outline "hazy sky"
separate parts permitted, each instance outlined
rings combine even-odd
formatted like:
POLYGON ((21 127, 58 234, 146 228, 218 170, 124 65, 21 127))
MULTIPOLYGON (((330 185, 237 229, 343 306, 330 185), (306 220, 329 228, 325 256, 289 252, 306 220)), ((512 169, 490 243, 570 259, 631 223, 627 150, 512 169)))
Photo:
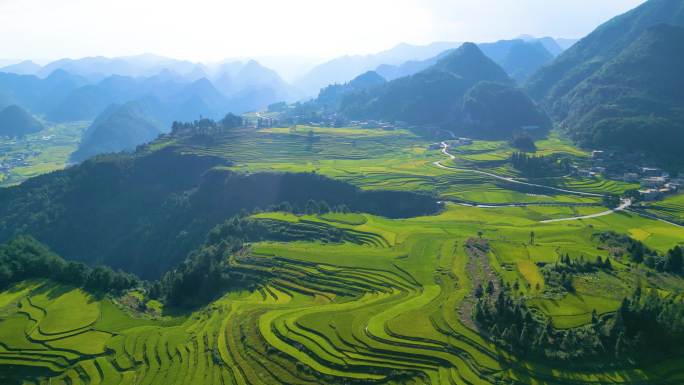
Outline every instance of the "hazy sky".
POLYGON ((4 58, 28 58, 41 60, 67 57, 132 55, 146 52, 196 61, 215 61, 230 57, 293 55, 323 58, 346 54, 369 53, 389 48, 401 42, 421 44, 436 41, 491 41, 526 34, 562 37, 581 37, 602 22, 643 2, 637 0, 222 0, 0 0, 0 56, 4 58))

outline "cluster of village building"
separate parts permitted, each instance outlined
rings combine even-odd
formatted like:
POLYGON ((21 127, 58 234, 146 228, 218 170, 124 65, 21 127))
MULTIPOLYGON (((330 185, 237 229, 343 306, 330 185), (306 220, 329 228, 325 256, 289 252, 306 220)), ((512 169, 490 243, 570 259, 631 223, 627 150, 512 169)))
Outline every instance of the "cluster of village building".
POLYGON ((461 137, 463 138, 456 138, 451 140, 447 140, 442 142, 431 143, 428 148, 430 150, 438 150, 442 148, 442 143, 446 144, 448 148, 452 147, 461 146, 471 145, 473 142, 473 140, 469 138, 465 138, 461 137))
POLYGON ((675 178, 671 177, 668 173, 660 168, 640 165, 643 159, 636 154, 620 154, 602 151, 593 151, 591 159, 590 166, 585 168, 575 167, 575 172, 577 176, 584 177, 592 177, 604 176, 611 179, 616 179, 631 183, 640 183, 639 193, 641 200, 648 201, 658 200, 670 194, 678 192, 680 188, 684 185, 684 178, 680 177, 675 178))
POLYGON ((27 154, 23 153, 17 153, 19 154, 14 154, 10 156, 6 157, 0 161, 0 173, 9 174, 11 170, 17 167, 28 166, 29 164, 26 159, 27 159, 27 154))

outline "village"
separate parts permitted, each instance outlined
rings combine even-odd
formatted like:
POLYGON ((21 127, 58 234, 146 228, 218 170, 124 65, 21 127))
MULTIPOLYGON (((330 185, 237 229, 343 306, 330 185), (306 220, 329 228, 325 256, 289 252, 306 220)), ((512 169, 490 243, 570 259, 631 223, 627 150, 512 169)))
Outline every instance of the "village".
POLYGON ((28 158, 32 156, 36 156, 40 153, 28 151, 16 151, 15 141, 8 139, 0 146, 0 154, 4 154, 0 158, 0 173, 5 177, 1 179, 6 179, 14 168, 28 166, 28 158))
MULTIPOLYGON (((680 176, 674 177, 661 168, 648 165, 648 160, 639 154, 629 154, 596 150, 591 152, 591 157, 584 161, 571 165, 572 172, 569 176, 581 178, 603 178, 622 181, 633 184, 639 183, 639 187, 636 191, 637 196, 632 197, 642 201, 655 201, 663 199, 668 196, 679 192, 684 184, 684 177, 680 176)), ((445 144, 448 148, 473 144, 473 139, 467 138, 455 138, 450 140, 432 143, 428 145, 428 150, 434 151, 441 150, 445 144)))
POLYGON ((639 199, 643 201, 653 201, 662 199, 671 194, 677 193, 684 184, 684 177, 671 177, 669 173, 660 168, 649 165, 647 160, 639 154, 630 154, 598 150, 594 150, 587 168, 575 166, 574 174, 581 177, 594 178, 601 176, 609 179, 620 180, 629 183, 639 183, 640 186, 638 190, 639 199))

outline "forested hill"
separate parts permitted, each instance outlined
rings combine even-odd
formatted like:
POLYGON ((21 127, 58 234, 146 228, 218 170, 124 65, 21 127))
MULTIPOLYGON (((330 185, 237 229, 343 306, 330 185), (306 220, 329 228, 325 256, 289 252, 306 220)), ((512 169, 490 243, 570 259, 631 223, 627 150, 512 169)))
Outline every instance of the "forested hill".
POLYGON ((684 28, 662 24, 644 31, 640 37, 617 57, 577 86, 561 100, 567 110, 564 122, 579 143, 594 147, 617 147, 629 150, 644 150, 665 163, 684 165, 681 155, 684 151, 684 76, 682 72, 684 65, 684 28))
POLYGON ((394 121, 403 121, 416 125, 436 125, 455 129, 476 137, 509 138, 512 132, 519 130, 524 126, 536 126, 542 129, 549 127, 546 118, 527 97, 524 93, 514 91, 514 83, 501 67, 485 56, 474 43, 466 43, 438 61, 432 66, 414 75, 397 79, 382 85, 351 93, 344 98, 341 104, 340 112, 352 119, 374 119, 394 121), (509 115, 510 119, 493 131, 488 123, 481 119, 470 119, 478 113, 471 114, 468 107, 484 103, 519 107, 519 113, 509 115), (500 85, 496 87, 482 87, 479 92, 469 92, 481 82, 493 82, 500 85), (480 102, 476 100, 468 105, 463 104, 467 93, 470 100, 481 96, 487 99, 480 102))
POLYGON ((563 96, 567 95, 575 87, 583 81, 601 69, 603 65, 621 54, 623 50, 633 43, 645 30, 655 25, 664 23, 673 25, 684 26, 684 3, 680 0, 649 0, 640 6, 605 23, 557 57, 555 61, 534 74, 527 83, 526 89, 533 98, 544 101, 547 107, 557 116, 563 116, 564 109, 557 105, 563 96))
POLYGON ((90 159, 75 167, 31 179, 18 186, 0 190, 0 240, 5 241, 17 235, 31 235, 65 258, 93 264, 100 263, 134 273, 144 278, 155 278, 185 258, 188 252, 202 243, 211 228, 243 210, 250 210, 286 203, 296 211, 303 213, 310 201, 325 202, 326 207, 345 206, 354 210, 392 217, 403 217, 435 213, 439 206, 432 197, 408 192, 363 192, 348 184, 313 174, 273 174, 269 173, 243 174, 212 168, 229 162, 217 157, 183 154, 171 146, 157 151, 143 149, 133 154, 107 155, 90 159))
POLYGON ((346 96, 354 92, 362 91, 372 87, 378 86, 386 83, 386 80, 376 72, 372 71, 369 71, 360 75, 348 83, 340 84, 332 84, 322 89, 315 101, 318 106, 327 109, 331 109, 335 110, 339 108, 342 101, 346 96))
POLYGON ((44 128, 40 122, 39 122, 24 109, 16 105, 10 105, 0 111, 0 136, 6 136, 11 137, 22 136, 40 131, 44 128))
POLYGON ((99 115, 84 134, 78 149, 70 156, 73 161, 81 161, 94 155, 111 152, 127 151, 135 149, 136 146, 154 140, 161 132, 162 124, 155 119, 151 113, 142 102, 129 102, 122 105, 112 105, 99 115))
POLYGON ((673 168, 681 168, 684 164, 681 153, 684 148, 683 74, 684 48, 681 29, 684 25, 684 2, 677 0, 650 0, 641 6, 604 24, 558 57, 551 65, 543 68, 531 78, 526 87, 528 92, 540 101, 556 122, 561 123, 580 144, 595 148, 614 148, 630 151, 644 151, 662 163, 673 168))

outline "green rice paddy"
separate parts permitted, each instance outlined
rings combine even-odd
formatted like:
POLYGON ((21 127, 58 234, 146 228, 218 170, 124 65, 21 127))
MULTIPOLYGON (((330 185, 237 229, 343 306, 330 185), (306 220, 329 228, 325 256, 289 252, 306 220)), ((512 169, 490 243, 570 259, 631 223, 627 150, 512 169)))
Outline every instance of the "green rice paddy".
MULTIPOLYGON (((664 251, 684 240, 684 229, 629 212, 616 213, 592 219, 547 223, 542 220, 583 216, 605 211, 595 199, 569 194, 534 194, 515 190, 482 176, 436 168, 432 162, 444 159, 438 151, 427 151, 427 143, 407 132, 314 129, 315 141, 308 139, 309 127, 231 133, 209 147, 176 142, 154 144, 177 146, 179 150, 221 156, 235 163, 230 168, 243 171, 313 171, 350 182, 364 189, 393 189, 429 192, 445 200, 451 199, 482 203, 534 202, 524 207, 476 207, 449 202, 438 215, 395 220, 360 213, 301 216, 277 212, 260 213, 252 217, 290 223, 304 221, 338 227, 356 235, 353 242, 261 242, 248 245, 248 252, 227 257, 234 268, 248 275, 268 273, 275 278, 252 292, 232 292, 202 309, 182 316, 144 317, 133 313, 114 298, 96 298, 79 290, 43 282, 24 282, 0 293, 0 374, 11 373, 18 384, 142 384, 146 385, 197 384, 487 384, 510 383, 553 384, 647 384, 680 383, 684 378, 681 358, 618 368, 605 365, 548 366, 514 357, 487 341, 458 311, 480 274, 469 269, 464 244, 472 237, 486 237, 492 246, 487 261, 496 275, 509 284, 521 283, 517 297, 549 317, 557 329, 587 324, 593 311, 610 314, 637 285, 656 287, 665 294, 680 295, 684 285, 678 277, 658 278, 616 259, 613 272, 578 276, 573 294, 557 295, 546 292, 540 265, 556 262, 561 255, 592 260, 598 255, 606 258, 608 251, 599 248, 593 234, 607 230, 633 235, 655 250, 664 251), (595 204, 582 207, 568 203, 595 204)), ((583 191, 609 192, 624 188, 616 182, 568 180, 565 185, 583 191)), ((475 143, 480 153, 468 162, 500 157, 505 143, 475 143)), ((558 151, 587 156, 554 136, 539 151, 558 151)))
POLYGON ((20 183, 28 178, 62 169, 68 165, 70 155, 78 146, 82 134, 90 122, 70 122, 59 124, 48 124, 44 130, 21 139, 0 138, 0 187, 3 187, 20 183))

